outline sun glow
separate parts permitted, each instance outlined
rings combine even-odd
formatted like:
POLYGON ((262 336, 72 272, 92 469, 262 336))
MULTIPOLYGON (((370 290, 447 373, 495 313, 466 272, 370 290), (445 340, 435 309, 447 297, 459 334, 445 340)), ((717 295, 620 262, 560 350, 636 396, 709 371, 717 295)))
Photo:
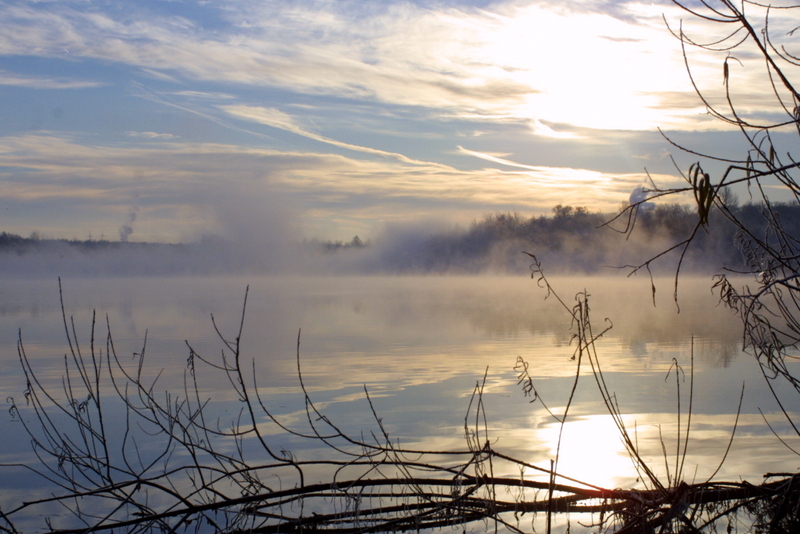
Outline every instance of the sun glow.
MULTIPOLYGON (((484 35, 486 44, 482 50, 489 64, 500 66, 510 79, 530 87, 531 91, 516 108, 515 115, 532 119, 592 128, 625 129, 637 130, 654 128, 676 121, 675 110, 666 109, 658 95, 665 92, 690 90, 677 47, 663 26, 660 13, 642 11, 635 24, 606 14, 590 13, 562 13, 546 10, 538 6, 525 6, 496 19, 497 25, 484 35)), ((564 137, 568 134, 539 129, 543 135, 564 137)))

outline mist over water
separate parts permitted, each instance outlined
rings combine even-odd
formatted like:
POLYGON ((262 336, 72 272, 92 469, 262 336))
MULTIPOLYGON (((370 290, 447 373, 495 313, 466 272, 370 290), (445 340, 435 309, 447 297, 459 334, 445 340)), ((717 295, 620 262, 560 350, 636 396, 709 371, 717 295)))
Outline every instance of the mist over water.
MULTIPOLYGON (((319 275, 400 274, 516 274, 528 272, 534 254, 548 274, 626 274, 687 238, 696 224, 696 214, 688 207, 673 205, 658 207, 640 214, 631 232, 625 219, 614 220, 613 214, 590 213, 580 208, 557 206, 552 216, 527 218, 516 214, 491 214, 465 228, 433 220, 388 225, 375 236, 335 242, 302 238, 295 212, 277 200, 267 203, 221 192, 214 213, 224 232, 181 244, 142 243, 134 241, 136 212, 132 211, 120 231, 120 242, 25 239, 4 234, 0 249, 0 276, 77 276, 289 274, 319 275)), ((679 266, 684 273, 716 273, 725 268, 744 269, 734 227, 717 214, 707 229, 699 232, 685 252, 681 246, 648 266, 651 273, 662 274, 674 272, 679 266)))
MULTIPOLYGON (((737 254, 731 235, 716 227, 721 239, 702 238, 686 255, 676 289, 675 256, 631 277, 631 269, 674 244, 686 231, 680 209, 654 216, 629 235, 600 226, 604 219, 592 214, 564 212, 540 219, 495 214, 466 228, 434 223, 388 226, 376 237, 335 243, 304 240, 278 206, 254 219, 232 208, 248 205, 246 199, 232 198, 223 218, 228 232, 181 245, 136 243, 134 217, 127 242, 74 242, 40 239, 0 248, 0 392, 6 397, 23 398, 24 380, 18 367, 17 344, 20 334, 27 354, 46 385, 60 392, 66 347, 57 278, 62 281, 65 310, 85 348, 92 336, 91 323, 97 317, 97 339, 104 339, 108 323, 117 351, 126 362, 135 362, 147 339, 145 375, 159 378, 159 387, 182 394, 189 344, 200 355, 219 355, 222 347, 211 320, 212 313, 223 336, 236 336, 246 287, 250 286, 242 339, 243 355, 252 366, 262 399, 288 424, 304 420, 304 398, 298 385, 298 361, 305 385, 319 409, 356 436, 373 416, 364 401, 365 387, 389 433, 407 445, 440 450, 463 448, 463 421, 475 383, 486 377, 484 399, 494 447, 533 464, 547 466, 555 454, 561 427, 551 414, 563 412, 576 378, 580 377, 559 461, 560 472, 605 487, 631 487, 639 483, 586 365, 578 369, 569 312, 578 295, 587 295, 595 331, 603 334, 596 343, 604 377, 627 422, 637 433, 641 453, 655 466, 673 460, 673 440, 686 409, 687 379, 693 384, 693 430, 688 461, 698 481, 714 472, 727 446, 743 382, 746 388, 736 441, 717 478, 758 480, 764 472, 781 470, 785 455, 762 417, 762 411, 780 435, 786 434, 756 362, 741 349, 741 324, 711 291, 712 275, 737 254), (528 363, 538 402, 524 396, 515 367, 520 358, 528 363), (531 256, 535 254, 557 295, 547 292, 531 272, 531 256)), ((209 413, 226 414, 238 410, 238 398, 218 380, 208 379, 199 386, 209 400, 209 413)), ((269 438, 298 456, 323 454, 273 428, 269 438)), ((23 461, 30 453, 20 442, 0 453, 7 461, 23 461)), ((13 424, 3 421, 0 432, 14 432, 13 424)))
MULTIPOLYGON (((107 277, 63 276, 61 282, 68 323, 86 355, 95 325, 95 346, 104 354, 107 324, 120 362, 141 375, 164 398, 185 399, 189 350, 218 361, 224 348, 210 317, 227 340, 237 338, 246 287, 249 291, 241 339, 243 364, 257 385, 259 399, 283 424, 302 430, 308 422, 298 372, 315 407, 338 428, 356 437, 376 431, 373 410, 394 442, 403 447, 442 451, 465 449, 464 426, 474 388, 485 379, 482 399, 493 449, 546 469, 558 451, 561 474, 604 487, 642 487, 585 362, 579 369, 568 311, 528 275, 418 276, 304 276, 243 274, 235 276, 149 276, 107 277), (518 381, 517 358, 527 361, 538 398, 526 397, 518 381), (577 375, 580 379, 564 429, 548 412, 563 413, 577 375), (144 352, 142 370, 136 368, 144 352)), ((674 465, 676 436, 684 436, 689 376, 694 387, 692 430, 685 470, 697 481, 713 474, 727 447, 743 382, 746 388, 735 441, 716 479, 760 481, 762 473, 784 469, 786 454, 761 417, 762 412, 783 437, 789 436, 753 359, 741 351, 739 322, 709 293, 709 277, 685 277, 679 286, 680 314, 672 300, 673 278, 656 278, 655 306, 647 277, 557 276, 549 279, 566 306, 573 306, 577 293, 588 293, 592 320, 598 332, 612 326, 596 343, 604 377, 645 460, 664 478, 664 462, 674 465)), ((0 394, 24 405, 26 379, 20 370, 16 342, 20 338, 41 385, 58 396, 63 395, 66 341, 56 278, 7 278, 0 288, 0 394)), ((194 372, 207 419, 228 429, 242 409, 240 397, 221 376, 195 366, 194 372)), ((0 508, 48 494, 52 489, 20 468, 7 468, 0 477, 0 508)), ((326 459, 331 451, 293 436, 265 420, 262 431, 272 448, 289 451, 299 460, 326 459)), ((36 462, 18 421, 0 417, 5 446, 0 451, 1 463, 36 462)), ((110 435, 126 434, 113 426, 126 420, 110 384, 105 383, 115 421, 108 422, 110 435)), ((140 449, 146 454, 150 436, 141 436, 140 449)), ((542 474, 531 471, 523 475, 532 479, 542 474)), ((496 475, 521 476, 497 470, 496 475)))
MULTIPOLYGON (((487 412, 498 447, 536 462, 547 462, 551 455, 553 422, 540 405, 523 396, 514 367, 519 356, 528 361, 538 392, 552 410, 562 410, 576 372, 569 314, 528 276, 370 277, 205 276, 195 277, 63 278, 64 304, 85 347, 89 339, 93 309, 98 312, 98 340, 104 337, 107 316, 118 354, 127 362, 140 351, 147 335, 147 373, 160 374, 160 388, 182 390, 189 341, 200 355, 218 355, 221 347, 210 320, 212 313, 223 334, 230 336, 237 331, 246 285, 250 288, 242 341, 245 359, 252 361, 264 399, 291 422, 302 404, 297 379, 297 341, 300 328, 300 361, 306 386, 326 413, 346 427, 358 431, 370 417, 364 402, 364 386, 369 390, 389 430, 405 443, 459 447, 469 396, 477 380, 487 373, 487 412)), ((680 290, 681 314, 672 301, 672 279, 657 279, 656 306, 652 302, 648 278, 556 277, 551 281, 566 305, 573 305, 576 292, 588 292, 592 317, 598 331, 613 326, 597 343, 605 376, 627 417, 638 424, 643 449, 657 459, 661 452, 656 426, 668 435, 675 422, 676 394, 673 369, 677 362, 688 375, 694 359, 696 435, 717 435, 716 441, 699 440, 693 458, 702 476, 721 455, 734 417, 742 381, 748 382, 741 424, 748 436, 737 443, 723 477, 757 477, 778 462, 779 454, 756 461, 746 454, 747 446, 774 447, 758 410, 771 414, 776 409, 750 357, 741 353, 738 321, 710 295, 707 278, 685 279, 680 290)), ((19 398, 24 385, 15 355, 19 328, 28 353, 46 384, 60 389, 65 341, 56 280, 23 280, 0 288, 0 346, 3 364, 1 393, 19 398)), ((587 444, 585 432, 614 437, 590 375, 585 373, 573 410, 573 444, 587 444)), ((618 473, 594 473, 578 461, 588 453, 572 446, 562 460, 565 472, 598 484, 627 485, 635 482, 628 463, 615 463, 618 473)), ((221 408, 236 400, 219 381, 202 382, 202 391, 221 408)), ((598 455, 619 456, 618 442, 609 438, 598 455)))

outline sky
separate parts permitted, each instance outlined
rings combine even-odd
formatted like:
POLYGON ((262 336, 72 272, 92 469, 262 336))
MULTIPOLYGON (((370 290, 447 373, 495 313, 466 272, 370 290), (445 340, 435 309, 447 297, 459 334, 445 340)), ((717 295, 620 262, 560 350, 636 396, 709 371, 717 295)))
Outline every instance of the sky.
MULTIPOLYGON (((658 127, 676 141, 702 151, 728 151, 741 146, 735 131, 711 119, 693 91, 679 43, 666 26, 712 37, 719 29, 687 15, 669 2, 444 0, 440 1, 258 0, 3 0, 0 9, 0 231, 53 238, 185 242, 209 235, 246 238, 267 232, 298 239, 370 239, 395 226, 465 225, 487 213, 515 211, 523 215, 548 214, 557 203, 613 212, 628 201, 634 188, 646 184, 646 171, 663 187, 679 183, 672 157, 685 169, 694 161, 666 142, 658 127)), ((762 72, 743 48, 731 63, 739 100, 753 114, 768 114, 762 72)), ((698 85, 718 94, 722 84, 724 54, 689 50, 690 67, 698 85)))

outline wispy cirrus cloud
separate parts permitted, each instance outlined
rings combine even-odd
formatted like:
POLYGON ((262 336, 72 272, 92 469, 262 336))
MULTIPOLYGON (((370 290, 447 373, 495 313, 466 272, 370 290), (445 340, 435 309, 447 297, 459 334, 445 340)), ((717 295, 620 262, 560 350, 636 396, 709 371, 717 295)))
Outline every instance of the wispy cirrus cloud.
POLYGON ((106 84, 102 82, 83 80, 62 79, 53 78, 26 76, 7 72, 0 69, 0 85, 23 87, 35 89, 84 89, 104 86, 106 84))
MULTIPOLYGON (((466 171, 435 164, 421 165, 390 159, 363 160, 332 154, 281 151, 212 143, 193 144, 166 140, 158 145, 105 147, 55 135, 0 136, 0 176, 5 202, 20 206, 53 201, 61 202, 63 220, 73 220, 72 225, 90 230, 99 211, 88 208, 102 201, 104 214, 124 218, 134 203, 137 207, 137 237, 143 239, 176 240, 204 232, 224 234, 230 230, 224 223, 235 215, 240 221, 242 206, 263 199, 264 206, 287 205, 299 219, 295 223, 310 235, 334 237, 338 232, 369 235, 386 222, 404 222, 424 218, 470 221, 476 213, 502 211, 543 211, 557 204, 592 205, 602 209, 614 209, 644 178, 643 174, 613 175, 544 167, 507 171, 490 168, 466 171), (223 198, 240 199, 221 203, 223 198)), ((38 228, 58 236, 62 222, 55 222, 53 228, 38 228)))
POLYGON ((231 100, 236 98, 236 96, 231 94, 218 92, 214 92, 191 90, 183 90, 181 91, 175 91, 171 94, 178 96, 196 99, 221 100, 231 100))
MULTIPOLYGON (((0 179, 6 196, 30 207, 70 199, 47 217, 64 217, 53 229, 107 213, 122 217, 137 205, 137 236, 173 240, 193 231, 221 231, 244 210, 213 205, 227 193, 257 212, 260 199, 287 199, 309 237, 368 236, 384 222, 436 217, 468 221, 487 211, 543 212, 564 203, 605 210, 616 208, 644 178, 643 162, 662 185, 674 170, 656 126, 678 132, 677 140, 710 149, 735 150, 723 125, 709 117, 690 85, 679 43, 664 27, 664 18, 674 25, 681 16, 670 2, 645 3, 578 0, 574 2, 511 0, 483 4, 454 0, 427 5, 404 2, 313 1, 194 3, 78 1, 0 3, 0 55, 5 61, 0 81, 15 100, 4 101, 0 126, 0 179), (48 92, 16 90, 12 87, 54 89, 48 92)), ((745 52, 730 64, 738 101, 753 117, 765 113, 767 86, 745 52)), ((723 57, 689 49, 691 70, 699 87, 721 94, 723 57)), ((685 30, 709 36, 707 22, 693 21, 685 30)))
POLYGON ((314 133, 299 125, 293 117, 275 108, 266 108, 258 106, 236 105, 226 105, 218 107, 233 116, 241 118, 283 130, 324 143, 341 148, 373 155, 388 157, 407 163, 423 164, 436 166, 436 164, 414 160, 399 153, 385 151, 363 146, 342 142, 314 133))
MULTIPOLYGON (((640 129, 656 127, 692 127, 694 111, 674 107, 660 95, 677 92, 691 98, 691 88, 685 75, 679 45, 664 29, 662 14, 675 15, 669 6, 626 3, 604 13, 601 6, 499 2, 484 10, 451 7, 425 8, 406 3, 359 6, 349 3, 258 3, 230 2, 218 15, 228 23, 210 33, 198 22, 178 16, 151 16, 133 9, 124 17, 75 7, 7 6, 0 8, 0 23, 5 28, 0 39, 0 53, 60 57, 68 50, 71 56, 106 60, 185 79, 245 84, 256 87, 272 86, 307 94, 324 94, 425 108, 446 116, 478 116, 555 122, 594 128, 640 129)), ((546 128, 535 133, 553 135, 546 128)))
MULTIPOLYGON (((461 153, 498 164, 502 166, 518 168, 539 172, 544 171, 550 171, 551 175, 553 169, 543 166, 538 166, 522 164, 506 159, 499 155, 485 153, 469 150, 459 146, 458 148, 461 153)), ((595 179, 601 177, 603 174, 595 171, 589 171, 582 169, 559 169, 560 174, 557 180, 560 181, 568 180, 568 175, 575 176, 576 172, 586 176, 587 174, 595 179)))
POLYGON ((164 139, 168 140, 175 139, 179 137, 173 134, 165 133, 149 132, 145 132, 127 131, 126 135, 133 138, 154 139, 164 139))

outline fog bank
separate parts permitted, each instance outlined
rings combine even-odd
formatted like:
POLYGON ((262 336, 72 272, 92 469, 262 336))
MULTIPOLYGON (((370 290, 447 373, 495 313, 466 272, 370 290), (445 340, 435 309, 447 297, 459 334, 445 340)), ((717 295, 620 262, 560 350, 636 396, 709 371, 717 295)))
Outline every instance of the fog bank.
MULTIPOLYGON (((206 236, 192 243, 172 244, 141 243, 130 241, 68 241, 0 234, 0 276, 134 276, 244 274, 500 274, 529 272, 533 253, 550 274, 595 274, 626 273, 687 238, 697 223, 697 215, 689 206, 663 205, 639 214, 632 232, 624 232, 625 221, 612 221, 613 214, 593 213, 581 208, 558 205, 550 216, 528 217, 509 213, 488 215, 465 228, 429 220, 414 224, 390 225, 374 238, 363 240, 356 235, 349 243, 300 239, 271 215, 256 226, 244 223, 233 214, 227 224, 236 230, 225 236, 206 236)), ((700 230, 682 259, 682 272, 717 272, 722 268, 745 269, 741 254, 742 236, 718 213, 714 213, 707 229, 700 230)), ((679 248, 650 265, 654 273, 675 272, 683 248, 679 248)), ((749 205, 738 208, 740 217, 747 219, 756 230, 761 216, 758 206, 749 205)), ((783 220, 800 226, 800 207, 783 205, 783 220)))

